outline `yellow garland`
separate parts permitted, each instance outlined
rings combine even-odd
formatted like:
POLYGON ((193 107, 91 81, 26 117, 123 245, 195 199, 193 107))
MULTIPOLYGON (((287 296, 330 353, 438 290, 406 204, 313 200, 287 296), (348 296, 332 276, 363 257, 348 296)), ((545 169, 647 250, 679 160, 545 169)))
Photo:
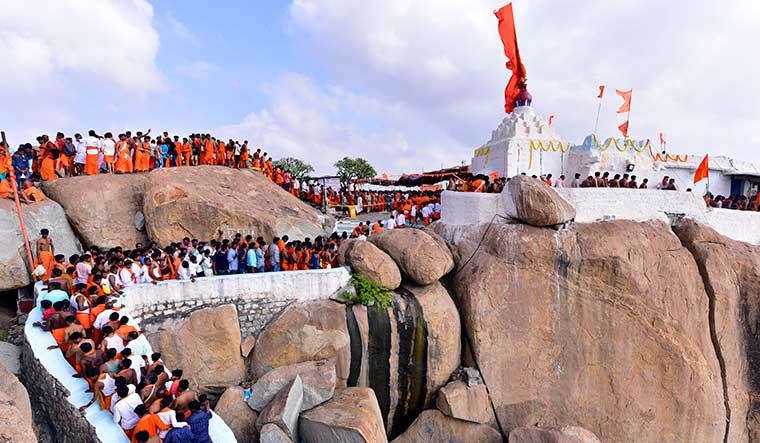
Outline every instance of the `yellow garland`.
POLYGON ((640 148, 630 139, 626 138, 624 143, 622 147, 620 145, 617 140, 618 139, 612 138, 608 139, 606 145, 602 145, 598 140, 596 134, 592 134, 592 138, 597 148, 602 151, 606 151, 614 144, 617 150, 621 152, 625 152, 629 147, 640 153, 651 147, 650 139, 647 139, 644 145, 640 148))
POLYGON ((536 151, 542 150, 546 152, 552 151, 555 152, 562 151, 560 152, 565 153, 570 150, 571 146, 570 142, 566 142, 558 141, 556 143, 551 139, 545 146, 542 140, 530 140, 530 154, 528 170, 532 167, 533 157, 533 152, 536 151))

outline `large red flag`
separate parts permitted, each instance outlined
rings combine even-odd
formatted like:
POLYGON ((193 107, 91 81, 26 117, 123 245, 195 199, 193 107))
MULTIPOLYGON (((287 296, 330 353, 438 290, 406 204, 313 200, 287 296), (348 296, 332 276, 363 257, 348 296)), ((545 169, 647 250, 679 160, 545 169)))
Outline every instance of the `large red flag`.
POLYGON ((498 31, 504 46, 504 53, 508 60, 506 65, 507 69, 511 71, 511 77, 505 89, 505 112, 510 113, 514 110, 516 97, 519 92, 519 84, 524 81, 526 74, 525 69, 520 57, 516 36, 515 24, 513 15, 512 2, 497 11, 494 12, 498 20, 498 31))
POLYGON ((626 138, 628 137, 628 133, 629 121, 626 121, 618 127, 624 138, 626 138))
POLYGON ((604 94, 605 88, 605 86, 604 85, 600 85, 599 88, 599 93, 597 98, 602 99, 604 94))
POLYGON ((617 111, 617 113, 625 113, 630 111, 632 94, 632 90, 626 91, 621 91, 616 89, 616 93, 621 96, 624 100, 624 102, 617 111))
POLYGON ((697 168, 695 172, 694 179, 694 185, 703 179, 704 179, 709 177, 708 162, 708 155, 705 155, 703 159, 697 168))

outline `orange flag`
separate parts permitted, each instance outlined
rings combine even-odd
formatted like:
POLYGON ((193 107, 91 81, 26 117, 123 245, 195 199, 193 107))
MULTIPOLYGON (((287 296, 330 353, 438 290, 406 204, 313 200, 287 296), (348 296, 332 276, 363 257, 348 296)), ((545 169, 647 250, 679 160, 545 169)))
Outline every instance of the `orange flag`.
POLYGON ((709 177, 708 164, 708 155, 705 155, 703 159, 697 168, 695 172, 694 179, 694 185, 703 179, 704 179, 709 177))
POLYGON ((552 122, 554 118, 554 115, 550 115, 548 120, 548 124, 551 125, 552 125, 552 122))
POLYGON ((664 135, 661 131, 659 134, 660 143, 662 147, 665 144, 664 135))
POLYGON ((629 120, 618 126, 618 127, 624 138, 628 138, 628 134, 629 120))
POLYGON ((605 86, 604 85, 600 85, 599 88, 599 93, 597 98, 602 99, 605 90, 605 86))
POLYGON ((504 53, 508 60, 506 65, 507 69, 511 71, 511 77, 505 89, 505 112, 510 113, 514 110, 516 97, 519 92, 518 86, 524 79, 526 75, 525 69, 520 57, 516 36, 515 24, 513 15, 512 2, 494 12, 498 20, 498 31, 504 47, 504 53))
POLYGON ((617 111, 617 113, 625 113, 630 111, 632 95, 632 90, 626 91, 621 91, 616 89, 616 93, 621 96, 624 100, 624 102, 617 111))

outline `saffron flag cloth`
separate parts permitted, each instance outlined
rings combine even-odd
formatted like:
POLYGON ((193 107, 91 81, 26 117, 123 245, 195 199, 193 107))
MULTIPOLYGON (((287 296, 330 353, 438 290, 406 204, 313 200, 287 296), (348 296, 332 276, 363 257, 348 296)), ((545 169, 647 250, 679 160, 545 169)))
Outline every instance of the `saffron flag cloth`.
POLYGON ((626 91, 621 91, 616 89, 616 93, 623 98, 624 102, 617 111, 617 113, 623 113, 630 112, 632 94, 632 90, 626 91))
POLYGON ((628 138, 628 134, 629 120, 618 126, 618 127, 624 138, 628 138))
POLYGON ((695 172, 694 179, 694 185, 703 179, 704 179, 709 177, 708 164, 708 155, 705 155, 703 159, 697 168, 695 172))
POLYGON ((514 110, 515 104, 515 99, 519 92, 519 86, 525 77, 525 68, 521 60, 517 42, 515 24, 513 14, 512 3, 509 4, 494 12, 498 20, 498 31, 504 47, 504 53, 508 60, 506 64, 507 69, 511 71, 511 76, 505 90, 505 112, 510 113, 514 110))
POLYGON ((661 131, 659 134, 660 142, 661 146, 665 144, 664 135, 661 131))
POLYGON ((597 97, 597 98, 602 99, 604 94, 605 88, 605 86, 604 85, 600 85, 599 88, 599 93, 597 97))
POLYGON ((548 124, 551 125, 552 125, 553 119, 554 119, 554 115, 550 115, 548 120, 548 124))

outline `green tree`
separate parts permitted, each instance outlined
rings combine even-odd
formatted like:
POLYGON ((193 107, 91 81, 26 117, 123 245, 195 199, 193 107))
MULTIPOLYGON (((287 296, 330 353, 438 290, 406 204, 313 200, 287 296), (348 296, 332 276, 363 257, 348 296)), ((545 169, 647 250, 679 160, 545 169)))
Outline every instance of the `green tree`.
POLYGON ((377 175, 376 171, 372 165, 363 158, 358 158, 354 159, 347 157, 345 157, 334 164, 337 169, 337 174, 340 179, 342 186, 347 186, 351 180, 360 179, 372 178, 377 175))
POLYGON ((291 157, 286 157, 273 162, 274 167, 279 167, 284 171, 282 172, 289 170, 292 176, 300 181, 307 177, 312 172, 314 172, 314 168, 308 163, 300 159, 291 157))

